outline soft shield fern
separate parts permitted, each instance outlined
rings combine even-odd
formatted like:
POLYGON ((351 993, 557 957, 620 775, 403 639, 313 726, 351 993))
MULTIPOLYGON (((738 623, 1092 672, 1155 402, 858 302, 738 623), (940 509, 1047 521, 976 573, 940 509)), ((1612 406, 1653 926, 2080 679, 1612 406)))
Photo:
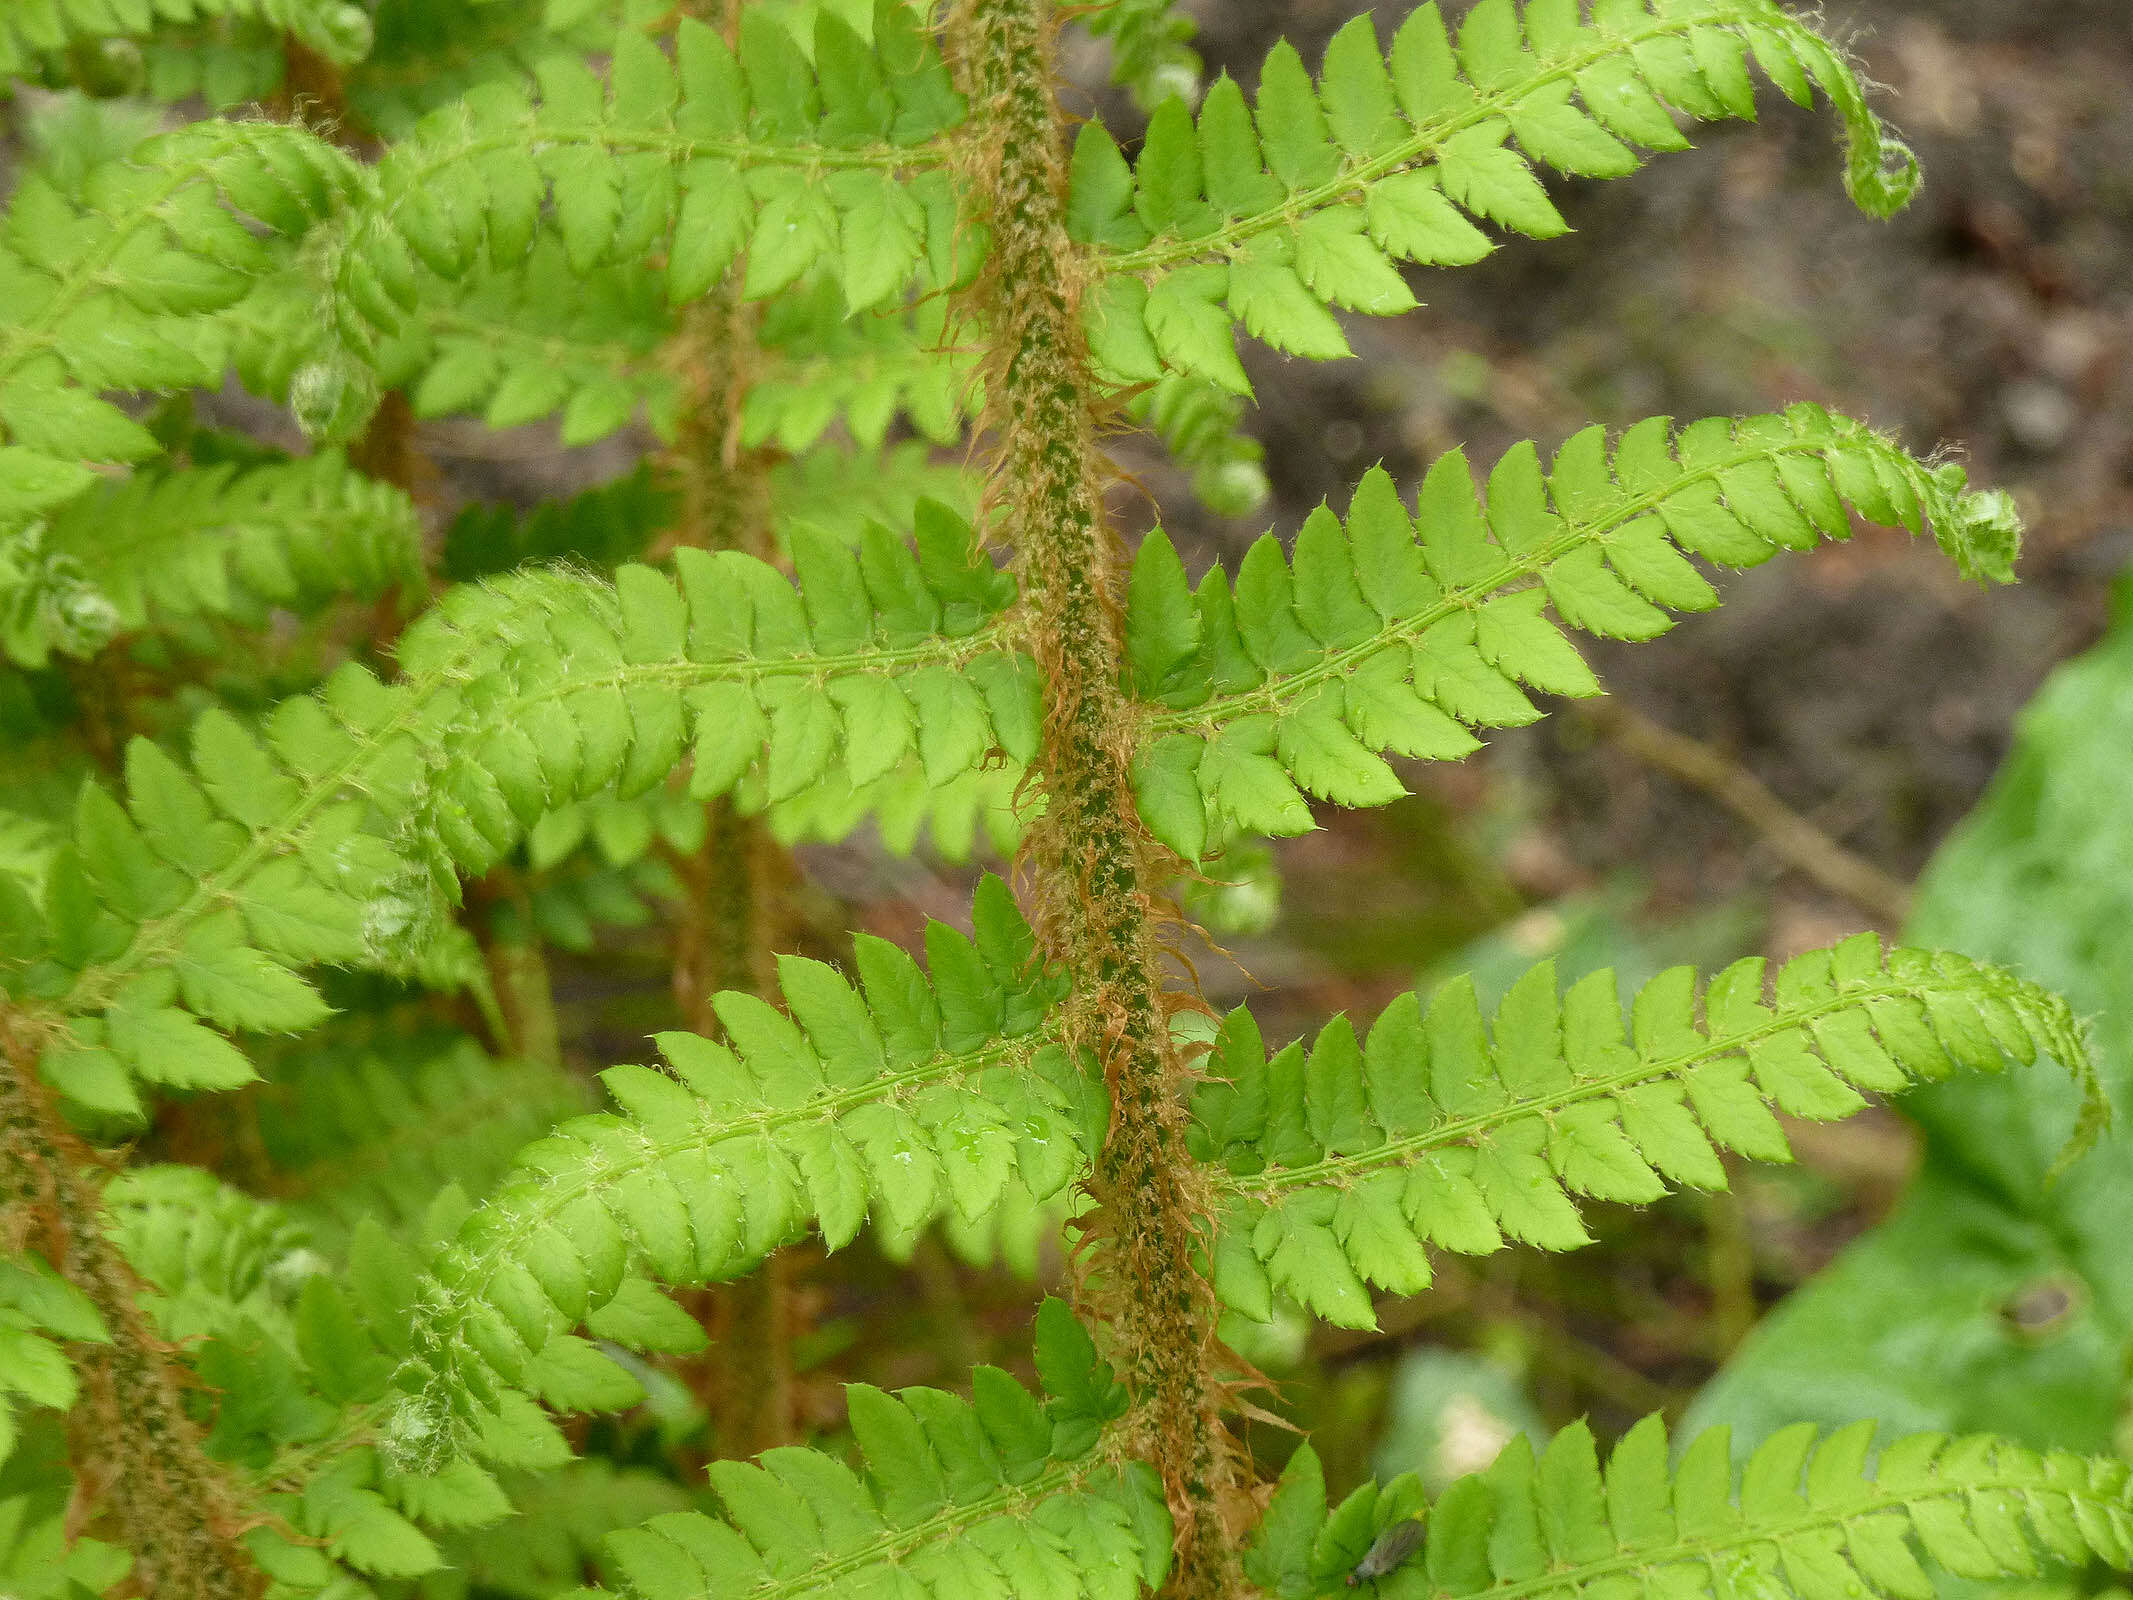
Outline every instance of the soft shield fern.
POLYGON ((56 84, 218 43, 235 112, 19 176, 0 240, 0 602, 10 786, 0 852, 0 1583, 31 1592, 226 1597, 435 1593, 930 1596, 1739 1594, 1925 1600, 1923 1557, 1966 1579, 2133 1558, 2125 1468, 1986 1440, 1779 1433, 1733 1484, 1722 1435, 1669 1455, 1656 1421, 1599 1459, 1582 1424, 1425 1502, 1412 1479, 1366 1487, 1331 1510, 1309 1445, 1269 1489, 1235 1431, 1254 1378, 1217 1330, 1300 1312, 1351 1328, 1432 1282, 1432 1256, 1585 1243, 1581 1205, 1726 1185, 1729 1159, 1789 1160, 1781 1116, 1830 1121, 1922 1080, 2056 1061, 2102 1112, 2072 1013, 2021 974, 1860 936, 1782 964, 1663 972, 1626 1001, 1608 972, 1563 987, 1543 963, 1486 1015, 1464 979, 1271 1051, 1248 1010, 1215 1020, 1170 959, 1173 892, 1236 847, 1405 792, 1393 759, 1451 760, 1599 683, 1571 636, 1648 641, 1721 599, 1712 578, 1878 524, 1931 536, 1965 578, 2008 580, 2020 529, 2010 500, 1825 408, 1585 432, 1476 468, 1456 451, 1405 487, 1385 471, 1196 583, 1161 530, 1123 555, 1107 517, 1103 429, 1145 425, 1219 510, 1265 498, 1234 330, 1312 360, 1347 353, 1340 314, 1409 310, 1421 267, 1565 230, 1540 175, 1625 177, 1695 122, 1754 116, 1755 78, 1837 116, 1852 197, 1886 215, 1918 181, 1842 53, 1773 0, 1500 0, 1343 27, 1315 71, 1279 44, 1249 97, 1222 76, 1199 99, 1190 25, 1170 5, 1121 0, 1082 19, 1150 113, 1138 150, 1061 110, 1049 0, 320 6, 50 2, 0 18, 0 68, 56 84), (1036 1269, 1039 1240, 1067 1234, 1072 1299, 1045 1299, 1026 1346, 1043 1394, 968 1354, 941 1387, 854 1384, 803 1413, 792 1245, 910 1257, 936 1228, 960 1252, 1036 1269), (783 843, 871 829, 886 847, 1020 860, 906 944, 814 926, 783 843), (443 514, 423 426, 442 417, 658 443, 657 461, 571 499, 443 514), (567 1019, 546 964, 620 929, 654 953, 672 1012, 567 1019), (191 421, 185 396, 235 375, 318 441, 301 457, 191 421))

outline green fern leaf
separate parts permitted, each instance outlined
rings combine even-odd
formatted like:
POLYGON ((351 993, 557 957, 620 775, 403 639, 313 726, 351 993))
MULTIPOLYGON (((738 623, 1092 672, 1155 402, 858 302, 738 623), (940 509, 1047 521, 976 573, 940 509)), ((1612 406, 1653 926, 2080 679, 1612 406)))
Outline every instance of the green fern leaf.
POLYGON ((876 30, 905 29, 908 45, 879 58, 899 63, 884 92, 895 109, 886 128, 859 138, 852 101, 833 96, 826 117, 816 72, 850 70, 860 57, 846 24, 830 11, 819 14, 813 65, 783 25, 749 11, 737 53, 710 27, 685 19, 673 62, 639 32, 620 33, 605 84, 572 56, 548 56, 537 66, 538 98, 510 78, 478 84, 390 149, 373 173, 365 203, 342 218, 330 248, 334 322, 347 345, 367 354, 404 328, 420 297, 420 271, 456 279, 485 253, 496 263, 517 260, 535 237, 552 228, 573 273, 666 251, 669 293, 676 302, 698 297, 747 249, 746 295, 754 299, 780 292, 819 263, 836 275, 854 312, 890 299, 932 258, 955 259, 954 217, 916 195, 902 178, 939 165, 943 152, 932 143, 961 119, 937 51, 903 7, 883 7, 876 30))
POLYGON ((52 652, 87 656, 117 635, 203 617, 261 628, 275 606, 308 614, 339 595, 368 599, 421 576, 420 525, 414 506, 402 492, 353 471, 336 452, 241 471, 229 466, 146 473, 77 497, 15 542, 14 581, 0 591, 7 653, 25 666, 41 666, 52 652))
POLYGON ((865 1467, 857 1473, 832 1456, 793 1447, 768 1451, 757 1463, 715 1462, 710 1470, 725 1511, 722 1519, 677 1512, 610 1535, 606 1543, 621 1577, 616 1590, 634 1600, 693 1600, 709 1591, 748 1596, 861 1596, 892 1582, 900 1592, 944 1600, 973 1592, 1051 1593, 1076 1600, 1130 1600, 1168 1571, 1170 1525, 1153 1472, 1138 1464, 1119 1469, 1092 1452, 1097 1433, 1068 1426, 1091 1384, 1100 1381, 1091 1346, 1072 1360, 1041 1363, 1052 1397, 1044 1406, 999 1368, 978 1368, 971 1402, 920 1387, 890 1394, 863 1384, 847 1388, 851 1424, 865 1467))
POLYGON ((1298 791, 1345 803, 1380 803, 1400 793, 1375 753, 1454 759, 1477 747, 1465 729, 1530 723, 1540 714, 1524 690, 1589 696, 1599 684, 1547 614, 1603 638, 1650 639, 1673 625, 1667 610, 1706 610, 1717 598, 1688 556, 1741 567, 1851 531, 1850 513, 1932 534, 1968 577, 2008 579, 2018 524, 2004 496, 1966 493, 1959 468, 1926 466, 1862 426, 1807 405, 1781 416, 1697 422, 1670 437, 1665 418, 1636 425, 1610 449, 1598 427, 1574 435, 1545 474, 1531 445, 1513 449, 1491 473, 1484 502, 1460 452, 1437 462, 1424 481, 1412 520, 1381 470, 1365 476, 1344 525, 1322 510, 1305 526, 1289 564, 1269 537, 1240 563, 1233 596, 1219 571, 1203 583, 1197 647, 1186 657, 1144 631, 1168 627, 1146 611, 1128 611, 1128 656, 1167 661, 1161 680, 1138 687, 1149 708, 1142 790, 1163 785, 1163 816, 1148 819, 1173 849, 1220 840, 1232 831, 1288 834, 1312 826, 1298 791), (1182 791, 1184 737, 1205 742, 1194 778, 1204 805, 1197 820, 1182 791))
MULTIPOLYGON (((624 1114, 576 1119, 524 1153, 520 1173, 474 1214, 432 1266, 406 1380, 415 1394, 403 1432, 433 1452, 451 1449, 508 1388, 529 1383, 555 1339, 610 1297, 633 1267, 680 1285, 736 1277, 813 1223, 833 1249, 850 1242, 872 1212, 905 1236, 948 1209, 975 1220, 997 1203, 1013 1176, 1040 1200, 1068 1183, 1103 1126, 1096 1092, 1057 1041, 1051 1011, 1061 996, 1055 981, 1033 971, 1034 940, 996 878, 978 895, 976 944, 937 923, 926 931, 931 981, 896 947, 862 938, 856 958, 863 994, 830 967, 790 957, 780 964, 787 1015, 744 993, 721 994, 715 1002, 729 1045, 679 1033, 659 1036, 672 1074, 626 1065, 603 1075, 624 1114)), ((578 1393, 551 1382, 551 1400, 578 1393)))
POLYGON ((2053 1057, 2095 1091, 2085 1041, 2063 1000, 2008 973, 1944 953, 1881 949, 1871 933, 1788 961, 1766 995, 1764 962, 1744 960, 1711 979, 1699 1006, 1690 969, 1677 967, 1643 987, 1625 1019, 1611 971, 1592 974, 1559 996, 1552 962, 1533 969, 1512 988, 1486 1027, 1468 980, 1454 980, 1427 1003, 1408 996, 1381 1015, 1360 1052, 1345 1020, 1268 1060, 1249 1019, 1233 1017, 1218 1041, 1195 1110, 1197 1152, 1226 1168, 1224 1234, 1246 1242, 1217 1253, 1217 1293, 1247 1314, 1264 1315, 1273 1288, 1343 1325, 1372 1325, 1366 1283, 1409 1294, 1430 1281, 1420 1243, 1471 1254, 1497 1249, 1506 1237, 1557 1250, 1587 1242, 1571 1195, 1644 1204, 1673 1184, 1724 1188, 1720 1149, 1762 1161, 1791 1159, 1772 1109, 1812 1121, 1839 1118, 1917 1081, 2053 1057))
MULTIPOLYGON (((1785 94, 1806 103, 1818 87, 1844 125, 1849 192, 1865 211, 1886 216, 1906 203, 1917 182, 1916 164, 1867 107, 1860 79, 1838 51, 1772 0, 1598 0, 1586 15, 1561 0, 1532 0, 1521 16, 1510 0, 1485 0, 1464 18, 1455 45, 1433 0, 1411 13, 1385 54, 1368 17, 1348 22, 1328 46, 1316 86, 1291 46, 1278 43, 1262 67, 1255 115, 1226 78, 1211 89, 1197 129, 1177 101, 1158 109, 1142 159, 1129 179, 1101 129, 1085 130, 1074 173, 1075 236, 1093 248, 1104 270, 1139 284, 1187 269, 1200 274, 1186 304, 1221 304, 1250 333, 1282 350, 1323 360, 1348 353, 1327 308, 1391 315, 1415 304, 1392 263, 1457 264, 1478 259, 1490 246, 1468 217, 1541 239, 1567 231, 1534 170, 1535 162, 1570 176, 1619 177, 1636 170, 1645 149, 1684 148, 1669 106, 1700 120, 1755 116, 1748 52, 1785 94)), ((1228 327, 1194 311, 1190 333, 1160 280, 1142 310, 1159 359, 1171 369, 1239 388, 1228 327)), ((1120 376, 1147 377, 1113 353, 1127 348, 1117 296, 1099 293, 1089 298, 1091 339, 1120 376)))
MULTIPOLYGON (((889 671, 890 690, 933 712, 918 751, 925 785, 963 782, 997 740, 1017 764, 1034 753, 1036 681, 1004 650, 998 618, 1013 585, 975 550, 973 530, 945 505, 923 502, 917 556, 883 530, 870 535, 859 560, 840 550, 812 578, 815 611, 865 616, 878 645, 861 653, 816 650, 805 596, 765 562, 684 551, 681 583, 626 566, 615 590, 589 580, 532 574, 451 594, 401 641, 405 681, 388 687, 351 665, 336 673, 317 697, 283 702, 258 738, 218 712, 196 729, 197 792, 178 769, 134 789, 124 809, 93 785, 84 790, 67 867, 50 875, 43 910, 55 969, 39 981, 79 1018, 147 993, 153 1006, 175 998, 132 981, 175 963, 183 1003, 220 1025, 275 1030, 318 1015, 310 989, 289 969, 316 959, 410 970, 463 936, 441 914, 458 871, 486 871, 549 810, 614 786, 627 798, 666 779, 695 739, 695 793, 722 793, 760 763, 768 796, 809 783, 855 748, 851 722, 870 702, 815 693, 822 679, 889 671), (196 834, 187 824, 199 791, 244 835, 196 834)), ((67 1082, 109 1101, 119 1063, 98 1032, 56 1041, 50 1059, 72 1063, 67 1082)))
POLYGON ((43 173, 26 172, 10 198, 0 256, 0 474, 0 530, 9 533, 72 499, 92 484, 86 462, 141 459, 155 449, 147 432, 97 397, 98 391, 164 390, 218 382, 222 364, 203 337, 202 315, 231 306, 280 265, 286 242, 305 233, 355 190, 359 174, 348 158, 301 129, 258 122, 194 124, 149 140, 124 158, 89 171, 76 194, 63 194, 43 173))

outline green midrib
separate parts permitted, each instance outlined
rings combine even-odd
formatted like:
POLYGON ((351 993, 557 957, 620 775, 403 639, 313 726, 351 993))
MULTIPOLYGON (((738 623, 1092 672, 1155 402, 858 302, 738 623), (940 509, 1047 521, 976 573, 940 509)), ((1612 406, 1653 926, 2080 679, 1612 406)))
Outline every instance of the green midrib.
MULTIPOLYGON (((212 909, 236 899, 248 877, 298 844, 302 832, 324 807, 350 788, 361 789, 365 767, 398 736, 418 726, 433 697, 466 681, 468 660, 493 646, 490 640, 463 635, 451 657, 419 678, 398 686, 408 690, 395 714, 375 732, 359 736, 350 754, 312 782, 281 822, 254 833, 230 865, 198 880, 192 893, 174 910, 140 924, 127 951, 106 964, 86 969, 60 1003, 63 1011, 76 1015, 102 1009, 125 978, 148 963, 174 954, 186 929, 212 909)), ((866 672, 886 674, 938 664, 956 666, 999 647, 1007 630, 1004 613, 993 624, 960 639, 934 639, 915 645, 820 655, 647 663, 553 683, 510 703, 516 709, 599 689, 621 691, 652 684, 682 689, 704 683, 802 677, 824 678, 866 672)))
MULTIPOLYGON (((480 1256, 456 1255, 465 1275, 444 1286, 455 1301, 480 1300, 496 1268, 518 1258, 519 1248, 570 1205, 635 1173, 657 1169, 678 1155, 753 1136, 767 1138, 780 1130, 807 1123, 831 1122, 857 1107, 898 1098, 903 1092, 971 1076, 1001 1064, 1026 1070, 1041 1049, 1060 1042, 1056 1029, 1040 1028, 1024 1035, 999 1039, 975 1052, 937 1054, 911 1067, 825 1093, 797 1106, 754 1112, 721 1124, 704 1123, 679 1134, 657 1137, 645 1132, 637 1149, 622 1161, 603 1150, 568 1177, 543 1171, 537 1205, 513 1209, 510 1232, 495 1236, 480 1256)), ((454 1260, 449 1250, 439 1261, 440 1268, 454 1260)))
POLYGON ((1251 714, 1277 712, 1319 685, 1351 675, 1362 662, 1388 648, 1416 643, 1430 628, 1460 612, 1474 610, 1481 600, 1517 580, 1538 576, 1560 558, 1650 512, 1687 487, 1717 479, 1723 473, 1786 455, 1822 456, 1836 446, 1871 447, 1895 465, 1908 469, 1908 463, 1863 430, 1854 435, 1830 432, 1764 445, 1683 472, 1667 483, 1618 503, 1604 516, 1585 523, 1563 519, 1565 530, 1530 552, 1513 557, 1482 578, 1445 590, 1437 601, 1352 645, 1326 651, 1309 667, 1277 677, 1242 694, 1211 698, 1194 707, 1150 714, 1146 724, 1152 736, 1181 730, 1211 735, 1229 723, 1251 714))

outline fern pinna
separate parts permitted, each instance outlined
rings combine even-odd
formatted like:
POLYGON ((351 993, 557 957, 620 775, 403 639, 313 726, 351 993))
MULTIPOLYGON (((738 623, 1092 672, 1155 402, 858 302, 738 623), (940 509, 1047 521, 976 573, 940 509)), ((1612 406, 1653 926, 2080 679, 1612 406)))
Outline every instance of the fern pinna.
POLYGON ((1625 1008, 1608 972, 1563 987, 1543 964, 1487 1014, 1463 980, 1270 1052, 1247 1010, 1213 1019, 1166 960, 1172 888, 1226 850, 1405 792, 1391 757, 1446 761, 1598 684, 1569 634, 1647 640, 1720 598, 1707 573, 1849 537, 1858 519, 1931 534, 1966 577, 2009 579, 2019 530, 2011 502, 1823 408, 1586 432, 1476 468, 1455 451, 1405 493, 1386 471, 1196 583, 1160 529, 1121 557, 1104 508, 1103 427, 1136 418, 1229 510, 1264 497, 1236 331, 1300 358, 1344 355, 1342 314, 1409 310, 1410 274, 1565 230, 1540 175, 1621 177, 1697 121, 1754 116, 1755 78, 1838 117, 1851 196, 1876 216, 1902 206, 1918 177, 1841 52, 1772 0, 1496 0, 1341 28, 1316 71, 1277 44, 1249 96, 1225 75, 1199 95, 1189 24, 1164 4, 1122 0, 1086 19, 1150 115, 1138 152, 1061 112, 1049 0, 683 5, 617 0, 375 7, 42 0, 0 18, 0 67, 50 86, 196 93, 236 108, 104 155, 123 124, 82 103, 77 154, 18 174, 0 254, 0 562, 10 790, 0 835, 0 1352, 0 1570, 11 1593, 559 1595, 590 1574, 616 1595, 1430 1595, 1931 1594, 1924 1558, 1963 1579, 2133 1558, 2126 1468, 1987 1440, 1778 1433, 1735 1475, 1720 1433, 1670 1453, 1655 1419, 1600 1461, 1582 1424, 1425 1500, 1412 1478, 1368 1485, 1330 1509, 1308 1444, 1268 1490, 1230 1429, 1254 1377, 1216 1331, 1294 1308, 1348 1327, 1432 1281, 1432 1255, 1584 1243, 1579 1205, 1726 1184, 1723 1156, 1787 1160, 1779 1114, 1832 1120, 1920 1079, 2087 1055, 2067 1007, 2016 974, 1861 936, 1784 963, 1654 977, 1625 1008), (771 1431, 685 1480, 598 1452, 569 1413, 686 1410, 686 1361, 756 1362, 789 1385, 790 1351, 717 1349, 667 1289, 748 1282, 797 1240, 909 1252, 936 1223, 966 1251, 1032 1264, 1040 1237, 1069 1233, 1073 1300, 1046 1299, 1029 1346, 1042 1393, 981 1364, 960 1393, 848 1388, 849 1453, 771 1431), (861 934, 841 965, 776 949, 802 922, 778 849, 873 823, 888 846, 1021 852, 1023 883, 985 876, 963 930, 930 923, 922 954, 861 934), (524 519, 473 508, 435 538, 414 420, 464 413, 501 428, 552 416, 570 444, 646 426, 660 465, 524 519), (602 1075, 609 1111, 568 1070, 542 952, 665 916, 684 1024, 602 1075), (301 459, 197 419, 184 396, 235 375, 319 442, 301 459))

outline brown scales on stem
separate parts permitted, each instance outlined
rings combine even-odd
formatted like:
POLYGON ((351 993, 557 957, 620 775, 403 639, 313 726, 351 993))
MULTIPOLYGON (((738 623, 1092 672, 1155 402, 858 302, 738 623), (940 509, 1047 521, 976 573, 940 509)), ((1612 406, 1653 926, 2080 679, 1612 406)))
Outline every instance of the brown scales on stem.
POLYGON ((1226 1390, 1213 1293, 1200 1264, 1211 1197, 1184 1144, 1185 1096, 1193 1070, 1171 1041, 1158 935, 1164 915, 1155 891, 1170 863, 1139 823, 1130 777, 1136 725, 1119 685, 1123 655, 1116 590, 1119 563, 1099 493, 1107 474, 1096 441, 1098 397, 1078 315, 1077 255, 1064 226, 1063 120, 1053 90, 1052 44, 1057 15, 1045 0, 964 0, 948 35, 962 54, 962 86, 971 103, 970 175, 987 205, 993 245, 975 308, 992 335, 986 391, 995 439, 991 494, 1020 566, 1044 688, 1044 741, 1038 767, 1046 805, 1029 838, 1046 952, 1074 976, 1070 1030, 1100 1060, 1112 1101, 1111 1127, 1089 1182, 1097 1208, 1087 1220, 1085 1297, 1136 1395, 1127 1448, 1158 1466, 1177 1529, 1173 1594, 1199 1599, 1242 1592, 1234 1525, 1244 1504, 1243 1473, 1219 1416, 1226 1390))
POLYGON ((244 1524, 224 1468, 205 1454, 198 1428, 184 1409, 179 1371, 139 1308, 139 1282, 100 1228, 101 1203, 89 1174, 96 1164, 94 1154, 66 1125, 34 1072, 39 1043, 0 1013, 0 1227, 7 1246, 33 1245, 97 1308, 111 1342, 76 1347, 83 1392, 70 1417, 74 1457, 85 1489, 105 1510, 118 1541, 132 1552, 139 1591, 160 1600, 257 1600, 265 1579, 240 1539, 244 1524))

